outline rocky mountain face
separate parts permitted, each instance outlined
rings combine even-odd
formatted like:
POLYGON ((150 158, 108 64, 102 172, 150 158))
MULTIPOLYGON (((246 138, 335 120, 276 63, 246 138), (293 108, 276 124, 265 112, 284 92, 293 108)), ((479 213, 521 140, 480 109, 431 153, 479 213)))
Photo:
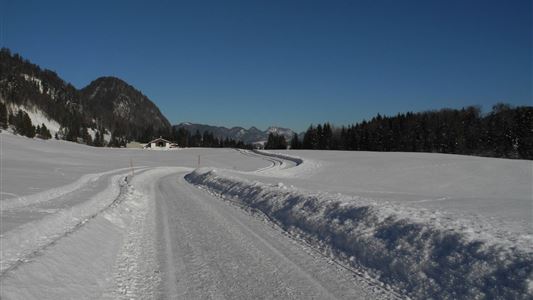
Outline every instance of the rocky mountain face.
POLYGON ((135 88, 120 79, 112 77, 102 77, 95 80, 86 87, 79 90, 59 77, 55 72, 41 68, 16 54, 12 54, 7 48, 1 48, 0 53, 0 100, 8 109, 8 113, 16 113, 18 109, 30 112, 30 117, 34 119, 45 120, 58 124, 58 131, 59 137, 75 141, 94 142, 96 132, 100 138, 113 136, 122 140, 139 140, 148 139, 154 136, 170 132, 171 125, 152 101, 135 88))
POLYGON ((272 133, 284 136, 287 141, 291 140, 294 133, 291 129, 276 127, 270 127, 266 130, 262 131, 254 127, 247 129, 240 127, 235 127, 229 128, 202 124, 186 123, 182 123, 173 126, 176 130, 183 128, 193 134, 198 131, 202 134, 207 131, 213 133, 214 137, 221 139, 231 139, 239 141, 242 141, 247 144, 258 143, 264 143, 268 139, 268 135, 272 133))

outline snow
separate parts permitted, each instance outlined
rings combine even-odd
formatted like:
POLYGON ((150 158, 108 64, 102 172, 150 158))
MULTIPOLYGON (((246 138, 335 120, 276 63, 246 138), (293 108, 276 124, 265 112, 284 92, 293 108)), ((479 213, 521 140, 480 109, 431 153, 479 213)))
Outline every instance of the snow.
POLYGON ((397 203, 415 208, 438 210, 478 222, 477 217, 487 220, 511 232, 533 234, 532 195, 533 162, 526 160, 513 160, 443 154, 324 151, 287 150, 270 152, 303 158, 306 162, 300 168, 288 169, 269 175, 291 178, 291 184, 303 189, 321 192, 341 193, 345 195, 364 197, 383 202, 397 203))
POLYGON ((161 251, 164 255, 161 260, 163 285, 160 298, 181 299, 203 299, 212 298, 235 299, 260 299, 264 298, 287 299, 350 299, 355 298, 378 299, 396 299, 395 294, 369 277, 364 277, 365 273, 343 268, 332 262, 331 258, 314 251, 312 247, 288 237, 285 232, 277 227, 269 225, 265 219, 223 202, 216 196, 188 184, 183 177, 183 173, 162 178, 155 189, 158 206, 158 214, 156 218, 161 234, 161 251))
MULTIPOLYGON (((40 240, 43 244, 37 245, 17 244, 18 250, 10 240, 2 240, 3 245, 11 245, 6 247, 7 256, 15 253, 20 256, 16 267, 16 276, 9 276, 2 278, 2 296, 11 299, 44 299, 71 298, 118 298, 122 297, 153 298, 160 279, 153 268, 157 267, 155 247, 151 240, 145 238, 156 234, 146 221, 146 217, 153 212, 153 198, 146 195, 149 191, 143 189, 150 180, 156 180, 161 176, 178 171, 183 169, 157 168, 137 175, 129 185, 123 182, 109 186, 107 190, 112 191, 112 195, 94 195, 104 206, 97 207, 92 205, 84 204, 87 208, 93 208, 92 221, 76 214, 81 209, 69 209, 70 218, 65 220, 73 223, 82 220, 75 225, 76 231, 66 226, 52 226, 42 221, 35 224, 35 232, 39 232, 41 238, 33 239, 28 238, 28 232, 8 232, 13 236, 25 237, 25 241, 40 240), (61 239, 46 231, 55 228, 64 230, 61 239), (18 263, 22 260, 31 259, 32 263, 18 263), (28 251, 34 250, 28 254, 16 250, 28 251), (43 241, 42 237, 47 237, 51 241, 43 241), (78 271, 83 265, 83 272, 78 271), (101 202, 106 199, 106 203, 101 202)), ((2 274, 11 267, 10 260, 2 256, 2 274)), ((113 176, 114 183, 122 176, 113 176)))
POLYGON ((176 151, 147 151, 139 149, 96 148, 64 141, 32 139, 0 132, 0 244, 0 297, 9 299, 108 298, 254 298, 266 296, 294 299, 319 295, 326 298, 396 298, 398 292, 414 298, 531 298, 533 277, 532 196, 532 161, 435 154, 320 151, 258 151, 195 148, 176 151))
POLYGON ((104 141, 107 143, 109 143, 111 140, 112 134, 107 131, 106 131, 103 136, 104 141))
POLYGON ((122 172, 126 172, 130 171, 130 168, 123 168, 94 174, 88 174, 84 175, 80 178, 73 182, 64 186, 59 187, 46 190, 45 191, 30 195, 7 199, 2 202, 2 208, 7 210, 14 209, 30 205, 34 205, 43 202, 49 201, 60 197, 82 188, 90 183, 99 180, 103 176, 122 171, 122 172))
POLYGON ((268 134, 272 133, 278 135, 283 135, 287 141, 290 141, 292 138, 294 133, 291 129, 276 127, 272 126, 268 128, 266 132, 268 134))
POLYGON ((180 151, 150 151, 139 149, 98 148, 54 139, 49 140, 31 139, 21 136, 14 135, 4 132, 0 132, 0 146, 2 150, 1 160, 2 164, 2 202, 8 199, 31 195, 71 184, 85 175, 99 173, 124 168, 129 168, 131 163, 134 167, 145 166, 149 167, 174 166, 197 167, 199 154, 202 165, 248 171, 254 170, 268 166, 268 162, 251 157, 245 157, 233 149, 210 149, 200 148, 180 149, 180 151))
POLYGON ((22 74, 22 75, 26 81, 32 82, 36 84, 38 87, 41 94, 45 93, 44 92, 43 86, 42 84, 42 80, 33 76, 26 74, 22 74))
POLYGON ((33 126, 37 127, 43 124, 47 127, 53 137, 58 131, 61 127, 59 123, 54 120, 47 117, 46 114, 37 108, 29 108, 25 106, 14 106, 12 105, 8 108, 15 113, 21 110, 27 113, 32 122, 33 126))
POLYGON ((263 212, 289 231, 321 245, 334 255, 350 258, 351 263, 373 269, 383 280, 408 291, 412 297, 423 298, 441 295, 468 297, 498 294, 505 298, 519 298, 528 293, 531 280, 533 256, 531 178, 532 162, 524 161, 437 154, 316 151, 274 151, 268 156, 292 161, 297 167, 287 168, 281 163, 257 171, 252 174, 222 170, 214 171, 210 169, 199 170, 187 176, 188 180, 226 198, 232 199, 263 212), (516 280, 506 286, 494 281, 494 273, 516 280))
POLYGON ((107 188, 80 204, 63 208, 57 209, 39 219, 28 222, 2 234, 0 240, 3 247, 0 257, 1 264, 0 269, 1 274, 17 266, 22 261, 29 259, 37 252, 73 230, 88 219, 93 217, 99 212, 112 203, 118 195, 120 188, 120 178, 124 176, 117 175, 110 178, 110 184, 107 188))
POLYGON ((500 233, 489 224, 481 224, 450 217, 439 212, 413 208, 359 197, 303 191, 279 182, 275 184, 267 184, 242 178, 242 174, 226 171, 214 172, 208 168, 197 170, 185 177, 192 183, 206 188, 212 192, 260 211, 286 230, 324 248, 328 252, 342 259, 348 257, 352 265, 373 269, 382 280, 408 292, 410 296, 417 298, 439 297, 474 297, 496 295, 505 298, 519 298, 527 293, 533 265, 533 240, 531 235, 500 233), (494 279, 494 274, 513 279, 513 282, 499 282, 494 279))
POLYGON ((96 130, 92 128, 88 128, 87 130, 89 135, 90 135, 92 140, 94 141, 94 140, 96 136, 97 131, 96 130))

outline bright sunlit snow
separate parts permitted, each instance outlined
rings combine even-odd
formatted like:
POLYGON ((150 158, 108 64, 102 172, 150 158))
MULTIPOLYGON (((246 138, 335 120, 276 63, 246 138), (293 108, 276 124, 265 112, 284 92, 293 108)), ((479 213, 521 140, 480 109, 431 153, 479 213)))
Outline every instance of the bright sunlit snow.
POLYGON ((110 298, 286 298, 403 298, 402 294, 417 298, 438 297, 480 297, 492 295, 508 298, 526 298, 531 296, 532 250, 531 195, 532 161, 485 158, 441 154, 304 151, 251 152, 246 150, 193 148, 164 151, 95 148, 63 141, 30 139, 1 132, 1 246, 0 265, 1 297, 8 299, 110 298))

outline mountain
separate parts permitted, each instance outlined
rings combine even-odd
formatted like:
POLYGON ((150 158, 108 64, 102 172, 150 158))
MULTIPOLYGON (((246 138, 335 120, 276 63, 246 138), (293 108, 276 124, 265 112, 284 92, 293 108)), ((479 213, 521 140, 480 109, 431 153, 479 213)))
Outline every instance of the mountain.
POLYGON ((294 133, 291 129, 276 127, 270 127, 263 132, 255 127, 251 127, 248 129, 241 127, 236 127, 228 128, 220 126, 214 126, 203 124, 196 124, 187 122, 186 123, 182 123, 173 126, 175 130, 183 128, 193 134, 198 131, 202 134, 206 131, 213 133, 214 137, 221 139, 231 139, 239 141, 242 141, 247 144, 253 143, 266 142, 269 134, 272 133, 284 136, 288 142, 291 140, 294 133))
POLYGON ((171 127, 169 122, 162 114, 157 106, 146 96, 132 86, 118 78, 112 77, 100 77, 92 82, 80 91, 81 100, 86 112, 100 120, 102 125, 113 132, 120 131, 128 136, 139 138, 143 135, 147 135, 152 136, 158 132, 167 132, 171 127))
MULTIPOLYGON (((123 145, 130 140, 146 142, 156 136, 170 136, 172 127, 156 105, 145 94, 117 77, 99 77, 87 86, 79 90, 58 76, 55 72, 41 68, 7 49, 3 47, 0 51, 0 105, 6 108, 8 115, 14 115, 21 111, 27 114, 33 126, 45 124, 53 137, 94 145, 123 145)), ((269 133, 283 135, 289 142, 293 135, 293 131, 287 128, 271 127, 264 131, 252 127, 248 129, 241 127, 226 128, 200 124, 183 123, 173 126, 174 129, 185 128, 193 135, 197 130, 202 134, 207 131, 212 133, 214 137, 221 139, 230 139, 247 143, 266 142, 269 133)))
POLYGON ((2 48, 0 52, 0 103, 7 108, 7 114, 14 115, 20 110, 28 114, 34 126, 45 124, 52 134, 64 139, 91 144, 100 145, 114 138, 119 139, 122 143, 127 140, 146 140, 158 135, 163 135, 170 132, 171 125, 152 101, 135 88, 120 79, 112 77, 102 77, 95 80, 86 87, 79 90, 59 77, 55 72, 41 68, 16 54, 11 54, 10 49, 2 48))
MULTIPOLYGON (((53 120, 56 124, 56 129, 59 130, 60 124, 66 125, 75 115, 77 120, 83 123, 87 123, 91 120, 82 114, 81 104, 77 90, 71 85, 62 80, 55 72, 48 70, 42 70, 39 66, 35 65, 24 59, 17 54, 12 55, 8 49, 4 48, 0 50, 0 102, 4 103, 7 107, 9 112, 14 114, 19 110, 23 110, 28 112, 32 115, 37 115, 41 116, 43 120, 53 120)), ((35 117, 31 121, 37 121, 35 117)))

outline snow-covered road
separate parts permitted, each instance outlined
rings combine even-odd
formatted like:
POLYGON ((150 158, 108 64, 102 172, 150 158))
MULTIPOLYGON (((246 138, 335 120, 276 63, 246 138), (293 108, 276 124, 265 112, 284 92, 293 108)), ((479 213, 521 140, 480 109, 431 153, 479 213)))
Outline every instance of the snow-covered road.
POLYGON ((206 192, 192 186, 183 179, 184 173, 165 177, 157 183, 156 194, 159 250, 163 275, 163 288, 158 298, 173 299, 204 299, 211 298, 244 299, 272 298, 285 299, 351 299, 355 297, 372 299, 389 298, 394 296, 362 276, 358 277, 321 256, 302 244, 295 241, 270 224, 254 216, 244 213, 242 209, 222 201, 206 192))
POLYGON ((395 153, 290 151, 267 153, 228 149, 182 149, 175 151, 148 151, 125 149, 100 149, 67 142, 34 140, 0 133, 0 299, 95 299, 288 298, 396 298, 399 293, 414 298, 483 298, 530 299, 533 295, 533 239, 531 232, 532 162, 435 154, 395 153))

